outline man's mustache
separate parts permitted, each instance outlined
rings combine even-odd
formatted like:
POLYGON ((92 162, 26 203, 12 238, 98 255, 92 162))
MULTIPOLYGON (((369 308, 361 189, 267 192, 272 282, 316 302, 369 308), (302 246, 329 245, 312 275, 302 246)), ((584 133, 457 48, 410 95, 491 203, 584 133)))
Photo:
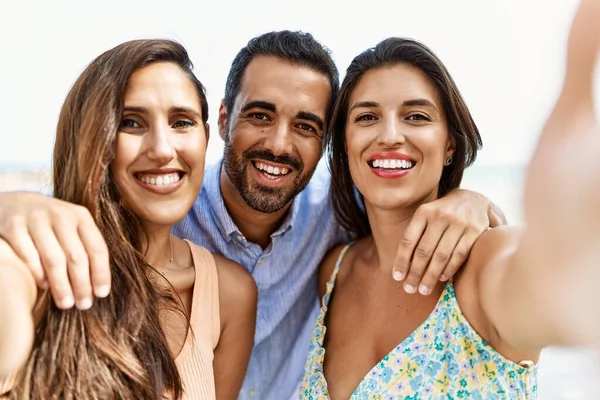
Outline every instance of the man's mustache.
POLYGON ((302 164, 297 158, 286 155, 275 156, 272 152, 265 150, 252 150, 244 153, 244 158, 248 160, 249 159, 258 159, 270 162, 275 163, 286 165, 290 167, 295 170, 300 171, 302 170, 302 164))

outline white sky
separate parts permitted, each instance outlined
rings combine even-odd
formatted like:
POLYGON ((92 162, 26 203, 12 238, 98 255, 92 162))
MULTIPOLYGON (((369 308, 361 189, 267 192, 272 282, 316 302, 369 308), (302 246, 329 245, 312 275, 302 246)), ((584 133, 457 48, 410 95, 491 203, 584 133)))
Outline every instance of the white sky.
POLYGON ((165 37, 178 39, 185 44, 195 64, 198 76, 207 87, 210 110, 210 122, 213 128, 207 159, 210 163, 221 155, 222 143, 216 132, 216 114, 230 64, 237 51, 254 35, 275 29, 301 29, 313 33, 316 38, 331 49, 342 75, 351 59, 360 52, 388 36, 407 36, 421 40, 437 53, 453 75, 482 132, 484 147, 476 165, 522 164, 527 161, 538 133, 556 98, 562 80, 564 48, 568 27, 577 4, 576 0, 498 0, 494 1, 466 0, 408 1, 404 0, 328 1, 305 0, 294 2, 297 6, 285 6, 283 1, 258 2, 233 0, 217 1, 123 1, 109 0, 92 4, 86 1, 34 1, 0 0, 0 164, 11 163, 49 164, 57 118, 66 93, 78 75, 93 58, 113 46, 134 38, 165 37))

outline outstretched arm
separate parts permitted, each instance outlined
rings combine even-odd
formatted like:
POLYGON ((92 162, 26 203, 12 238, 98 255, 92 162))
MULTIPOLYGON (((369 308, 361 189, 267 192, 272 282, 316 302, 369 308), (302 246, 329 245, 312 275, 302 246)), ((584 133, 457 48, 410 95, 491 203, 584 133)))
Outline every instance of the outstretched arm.
POLYGON ((550 345, 567 345, 598 344, 600 340, 600 288, 600 206, 600 133, 593 102, 593 75, 600 48, 600 0, 582 0, 573 22, 569 38, 567 57, 567 71, 562 91, 555 108, 543 130, 528 172, 525 190, 525 212, 527 227, 515 250, 497 258, 500 268, 488 268, 482 273, 481 300, 482 306, 503 339, 520 348, 539 348, 550 345))

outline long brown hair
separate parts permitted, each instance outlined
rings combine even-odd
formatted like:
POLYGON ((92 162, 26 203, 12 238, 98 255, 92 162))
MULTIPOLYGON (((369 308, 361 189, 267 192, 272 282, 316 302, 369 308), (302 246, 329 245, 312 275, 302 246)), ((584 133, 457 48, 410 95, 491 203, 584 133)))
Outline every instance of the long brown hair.
POLYGON ((355 188, 350 173, 346 148, 345 129, 350 97, 354 89, 365 73, 371 70, 399 64, 408 64, 424 72, 428 77, 439 93, 446 116, 449 135, 457 142, 452 163, 444 168, 438 188, 438 196, 442 197, 460 186, 465 168, 473 163, 482 142, 478 129, 453 79, 440 59, 427 47, 421 43, 411 39, 391 37, 356 56, 348 67, 333 109, 331 121, 326 131, 324 140, 327 144, 329 165, 332 173, 332 181, 330 189, 330 196, 336 217, 342 226, 359 238, 368 235, 371 231, 367 215, 362 204, 362 198, 355 188))
POLYGON ((118 130, 122 116, 124 97, 129 79, 136 70, 155 62, 171 62, 181 67, 196 87, 201 105, 202 119, 206 125, 208 110, 204 87, 192 71, 192 64, 185 49, 178 43, 168 40, 137 40, 124 43, 102 54, 91 63, 74 84, 63 105, 58 123, 53 161, 53 188, 55 197, 86 207, 90 211, 105 239, 109 249, 112 278, 112 292, 107 298, 99 299, 89 311, 59 310, 51 301, 36 328, 33 351, 11 395, 15 398, 52 399, 160 399, 167 392, 180 399, 183 389, 179 373, 159 321, 159 305, 164 304, 166 295, 158 289, 148 273, 151 268, 145 261, 142 253, 143 231, 141 220, 121 204, 119 191, 108 168, 114 157, 118 130))

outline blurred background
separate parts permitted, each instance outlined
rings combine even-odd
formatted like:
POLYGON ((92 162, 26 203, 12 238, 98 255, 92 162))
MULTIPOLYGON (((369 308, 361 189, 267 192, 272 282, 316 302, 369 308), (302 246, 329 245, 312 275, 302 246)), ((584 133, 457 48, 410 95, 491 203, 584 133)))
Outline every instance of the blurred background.
MULTIPOLYGON (((162 37, 177 39, 187 47, 196 67, 196 73, 207 88, 210 111, 209 123, 213 126, 207 157, 208 164, 214 162, 221 156, 223 145, 216 131, 216 116, 230 64, 238 50, 253 36, 270 30, 298 29, 310 32, 330 49, 343 77, 346 66, 355 55, 388 36, 412 37, 425 43, 442 59, 457 83, 481 131, 484 146, 474 166, 467 171, 463 187, 483 193, 502 208, 510 223, 523 224, 520 204, 524 172, 540 131, 558 95, 563 79, 565 47, 569 25, 578 2, 574 0, 531 0, 527 1, 427 0, 418 2, 405 0, 327 1, 306 0, 293 6, 274 1, 253 2, 237 0, 209 1, 105 1, 93 4, 79 1, 33 1, 1 0, 0 8, 0 191, 18 190, 49 191, 51 158, 55 127, 62 102, 74 81, 90 61, 104 51, 126 40, 162 37)), ((541 362, 540 399, 600 399, 600 360, 594 351, 583 349, 553 349, 545 350, 541 362)), ((596 99, 600 97, 600 85, 596 85, 596 99)))

